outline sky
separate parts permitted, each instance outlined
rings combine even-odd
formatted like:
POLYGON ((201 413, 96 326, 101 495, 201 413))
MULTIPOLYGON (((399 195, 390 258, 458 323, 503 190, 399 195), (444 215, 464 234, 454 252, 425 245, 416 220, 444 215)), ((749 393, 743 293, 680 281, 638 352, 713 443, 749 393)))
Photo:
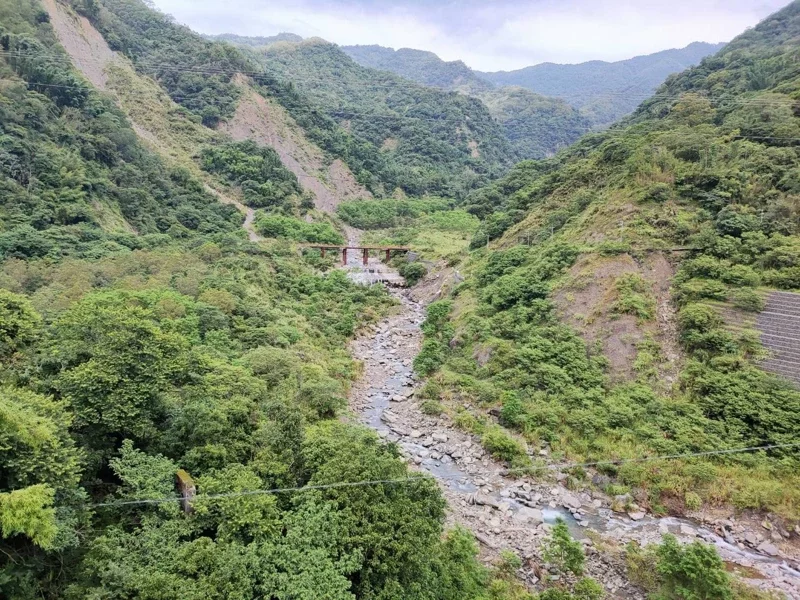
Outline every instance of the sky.
POLYGON ((694 41, 718 42, 727 41, 787 4, 790 0, 227 0, 154 0, 157 7, 197 31, 208 34, 231 33, 249 36, 268 36, 287 31, 306 37, 320 37, 340 45, 377 44, 394 48, 405 47, 432 51, 445 60, 461 60, 474 69, 486 71, 510 70, 543 62, 574 63, 590 60, 621 60, 666 49, 683 47, 694 41))

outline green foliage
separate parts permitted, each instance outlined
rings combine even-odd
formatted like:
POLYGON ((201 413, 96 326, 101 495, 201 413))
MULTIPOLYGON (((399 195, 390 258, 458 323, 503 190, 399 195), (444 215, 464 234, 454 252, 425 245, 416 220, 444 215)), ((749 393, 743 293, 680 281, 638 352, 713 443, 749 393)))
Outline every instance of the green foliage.
POLYGON ((726 600, 734 598, 730 580, 723 563, 714 547, 697 541, 685 546, 681 545, 674 536, 667 535, 657 547, 649 547, 643 551, 633 546, 628 546, 627 557, 630 575, 651 593, 653 598, 662 598, 666 600, 709 600, 713 599, 726 600))
POLYGON ((263 236, 271 238, 284 238, 296 241, 335 245, 344 244, 344 239, 340 233, 334 229, 332 225, 326 222, 310 223, 298 218, 277 215, 265 214, 258 217, 255 223, 256 228, 263 236))
POLYGON ((57 533, 56 512, 52 507, 55 494, 53 489, 46 485, 38 484, 22 489, 13 491, 9 493, 0 493, 0 531, 5 538, 20 534, 30 538, 32 542, 38 546, 46 549, 52 546, 57 533))
POLYGON ((450 203, 442 199, 434 198, 399 200, 390 199, 382 200, 363 200, 342 202, 337 208, 337 213, 347 224, 362 229, 382 229, 407 225, 421 216, 447 210, 450 208, 450 203))
POLYGON ((449 350, 449 342, 452 337, 453 330, 448 321, 448 317, 452 309, 452 302, 445 300, 430 303, 427 309, 426 319, 422 325, 422 331, 426 335, 420 352, 414 360, 414 370, 424 376, 430 375, 438 369, 444 361, 449 350))
POLYGON ((87 16, 103 34, 112 49, 132 58, 137 67, 163 85, 174 101, 188 110, 209 127, 215 127, 221 119, 232 116, 240 94, 233 80, 233 73, 248 71, 248 62, 230 46, 208 42, 184 27, 178 26, 169 16, 153 10, 144 3, 133 0, 72 0, 75 8, 87 16), (172 64, 182 65, 183 69, 177 70, 167 67, 172 64))
POLYGON ((511 164, 514 154, 501 127, 480 100, 460 94, 447 93, 402 79, 385 71, 378 71, 358 65, 336 46, 317 38, 293 44, 276 44, 260 49, 244 48, 248 56, 277 81, 291 81, 290 86, 284 87, 265 81, 270 91, 323 148, 345 159, 359 180, 379 195, 388 196, 397 188, 412 196, 435 193, 448 197, 459 197, 511 164), (336 130, 325 131, 325 122, 335 124, 336 130), (346 139, 339 125, 345 122, 347 127, 346 139), (392 95, 384 94, 386 85, 392 88, 392 95))
POLYGON ((246 205, 258 208, 280 208, 289 209, 293 208, 302 191, 296 176, 284 167, 276 151, 271 148, 259 146, 250 140, 242 142, 230 142, 218 147, 207 148, 202 151, 201 160, 203 169, 211 173, 222 175, 230 181, 240 186, 243 191, 246 205))
POLYGON ((460 61, 445 62, 432 53, 404 48, 397 50, 375 46, 351 46, 341 48, 360 65, 391 72, 424 85, 468 94, 482 100, 493 117, 502 124, 510 144, 521 159, 542 158, 573 142, 590 128, 590 124, 578 111, 559 99, 539 95, 519 87, 511 87, 495 89, 460 61))
POLYGON ((224 206, 181 170, 167 167, 137 141, 135 133, 111 101, 93 92, 56 52, 57 60, 47 59, 54 51, 54 37, 48 25, 37 24, 32 0, 22 0, 19 10, 28 9, 31 21, 4 19, 2 50, 7 57, 0 61, 0 73, 10 81, 0 92, 0 188, 3 201, 0 211, 0 256, 24 258, 46 256, 57 258, 69 254, 95 256, 146 245, 146 241, 133 235, 133 231, 143 234, 167 234, 174 237, 195 237, 198 233, 233 232, 242 221, 234 207, 224 206), (15 49, 25 54, 23 59, 10 59, 15 49))
POLYGON ((525 445, 505 432, 502 428, 495 426, 489 426, 481 436, 481 442, 488 452, 497 458, 513 464, 516 466, 525 464, 527 461, 527 455, 525 445))
POLYGON ((556 567, 562 573, 570 572, 577 576, 582 575, 585 559, 581 543, 572 539, 565 521, 559 518, 553 527, 549 537, 545 540, 543 554, 544 560, 556 567))
POLYGON ((612 306, 612 311, 619 314, 630 314, 635 316, 641 321, 649 321, 655 318, 656 304, 651 285, 638 274, 627 274, 618 278, 615 284, 617 298, 612 306))
POLYGON ((409 286, 413 286, 427 275, 427 269, 424 264, 417 262, 407 262, 402 264, 398 270, 399 274, 404 278, 409 286))
POLYGON ((24 347, 32 341, 41 321, 39 316, 25 297, 0 289, 0 358, 8 359, 13 353, 24 347))
POLYGON ((4 450, 0 458, 0 493, 41 483, 56 489, 66 489, 79 483, 80 455, 69 433, 72 417, 65 402, 59 402, 31 391, 10 387, 2 387, 0 391, 0 445, 4 450))
POLYGON ((766 304, 764 298, 757 292, 752 289, 742 289, 731 291, 730 299, 735 307, 750 312, 760 312, 764 310, 766 304))

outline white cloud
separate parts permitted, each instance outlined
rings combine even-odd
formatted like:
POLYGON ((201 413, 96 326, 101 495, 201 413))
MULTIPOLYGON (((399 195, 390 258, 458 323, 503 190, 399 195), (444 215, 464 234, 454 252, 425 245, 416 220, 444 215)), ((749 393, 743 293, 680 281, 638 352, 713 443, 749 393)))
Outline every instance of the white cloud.
POLYGON ((341 45, 376 44, 397 48, 408 47, 433 51, 446 60, 461 59, 474 68, 482 70, 508 70, 542 62, 579 62, 589 60, 618 60, 685 45, 694 41, 727 41, 785 4, 786 0, 497 0, 491 2, 455 1, 424 6, 409 0, 376 4, 367 0, 237 0, 232 11, 232 2, 220 3, 216 0, 156 0, 158 7, 203 33, 233 32, 242 35, 271 35, 285 30, 307 37, 318 36, 341 45))

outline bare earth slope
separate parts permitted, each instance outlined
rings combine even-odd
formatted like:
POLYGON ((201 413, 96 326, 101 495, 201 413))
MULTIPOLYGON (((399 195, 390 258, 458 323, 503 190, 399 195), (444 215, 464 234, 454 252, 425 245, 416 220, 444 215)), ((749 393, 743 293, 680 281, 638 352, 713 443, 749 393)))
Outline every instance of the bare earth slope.
POLYGON ((229 136, 237 140, 251 139, 260 144, 272 146, 279 154, 285 167, 297 175, 302 187, 313 194, 317 209, 332 213, 341 200, 371 196, 358 184, 347 166, 339 160, 327 165, 322 151, 306 139, 302 131, 283 109, 250 89, 245 78, 240 77, 240 85, 246 88, 234 118, 216 133, 190 120, 156 82, 139 74, 128 60, 111 49, 103 37, 86 18, 78 15, 57 0, 42 0, 55 33, 76 67, 99 90, 110 93, 128 118, 137 134, 169 163, 185 167, 206 183, 207 189, 222 202, 235 205, 245 216, 244 226, 252 242, 261 239, 253 227, 254 211, 243 205, 234 192, 221 186, 198 167, 194 159, 197 149, 201 146, 229 136))
POLYGON ((357 182, 347 166, 339 159, 328 165, 321 150, 306 138, 304 134, 283 108, 250 89, 246 77, 239 76, 236 83, 242 88, 243 94, 233 118, 220 126, 220 130, 236 140, 251 140, 275 149, 285 167, 297 176, 302 187, 314 195, 316 209, 332 213, 341 201, 371 197, 370 193, 357 182))

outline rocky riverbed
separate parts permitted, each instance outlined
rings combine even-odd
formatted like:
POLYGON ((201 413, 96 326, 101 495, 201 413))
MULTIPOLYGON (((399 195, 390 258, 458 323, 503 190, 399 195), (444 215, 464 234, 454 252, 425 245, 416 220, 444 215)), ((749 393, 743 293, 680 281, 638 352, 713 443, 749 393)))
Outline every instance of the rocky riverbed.
POLYGON ((364 375, 355 385, 350 396, 351 410, 388 442, 397 443, 409 464, 437 478, 449 504, 449 520, 470 529, 481 544, 482 560, 491 561, 502 548, 515 550, 525 563, 519 575, 534 587, 551 574, 542 571, 541 544, 555 518, 566 519, 575 537, 583 542, 587 556, 587 575, 599 580, 612 598, 644 598, 642 591, 627 582, 621 550, 630 540, 645 545, 657 541, 669 531, 685 542, 697 538, 716 545, 724 560, 748 575, 748 583, 757 587, 779 591, 792 599, 800 599, 800 572, 786 537, 798 537, 776 527, 754 527, 731 514, 704 523, 674 518, 656 518, 634 508, 623 498, 613 498, 594 490, 574 491, 563 486, 566 476, 555 471, 545 479, 505 477, 504 465, 488 456, 475 437, 456 428, 447 415, 431 416, 423 413, 414 395, 418 385, 411 364, 420 347, 424 305, 414 300, 407 290, 394 292, 401 304, 400 312, 368 330, 352 344, 353 355, 364 364, 364 375))

